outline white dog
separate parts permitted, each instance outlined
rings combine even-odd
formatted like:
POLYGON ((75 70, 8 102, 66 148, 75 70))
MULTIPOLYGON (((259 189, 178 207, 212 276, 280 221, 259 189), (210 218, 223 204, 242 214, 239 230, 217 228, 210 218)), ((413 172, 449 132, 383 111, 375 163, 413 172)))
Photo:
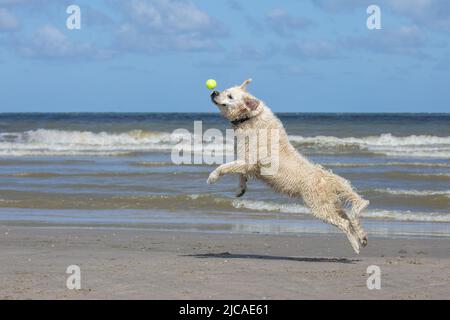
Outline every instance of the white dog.
POLYGON ((209 175, 208 184, 215 183, 223 174, 239 174, 240 180, 237 196, 241 196, 245 193, 247 178, 252 177, 261 179, 278 192, 284 193, 294 197, 302 197, 305 203, 311 210, 314 216, 337 227, 346 234, 355 252, 359 254, 360 246, 367 246, 367 235, 359 221, 359 214, 370 203, 358 195, 347 180, 326 170, 319 165, 315 165, 299 154, 291 144, 281 122, 264 103, 247 92, 246 87, 252 80, 248 79, 242 85, 230 88, 221 92, 215 91, 211 94, 211 98, 226 118, 231 121, 237 137, 251 136, 256 131, 258 143, 252 147, 245 143, 237 145, 237 160, 219 166, 209 175), (278 169, 269 174, 262 172, 269 165, 278 169), (258 155, 255 161, 250 161, 248 154, 256 151, 258 155), (268 155, 267 150, 272 150, 272 154, 268 155))

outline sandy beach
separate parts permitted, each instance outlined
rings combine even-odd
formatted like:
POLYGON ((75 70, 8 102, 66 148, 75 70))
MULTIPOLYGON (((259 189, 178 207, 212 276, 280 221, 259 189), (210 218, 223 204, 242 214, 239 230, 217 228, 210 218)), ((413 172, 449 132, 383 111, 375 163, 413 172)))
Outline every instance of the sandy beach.
POLYGON ((371 238, 368 246, 360 256, 355 256, 343 235, 298 235, 228 234, 159 231, 140 229, 119 229, 48 227, 24 227, 2 226, 0 230, 0 299, 448 299, 450 295, 450 244, 448 239, 371 238), (66 288, 66 267, 76 264, 81 268, 81 290, 70 290, 66 288), (381 290, 368 290, 366 284, 367 277, 366 270, 369 265, 378 265, 381 270, 381 290))

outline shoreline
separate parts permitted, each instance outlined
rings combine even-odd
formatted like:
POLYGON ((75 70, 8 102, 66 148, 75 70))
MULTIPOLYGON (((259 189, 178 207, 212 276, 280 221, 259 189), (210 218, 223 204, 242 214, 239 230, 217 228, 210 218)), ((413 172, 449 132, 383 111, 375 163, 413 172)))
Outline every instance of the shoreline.
MULTIPOLYGON (((302 231, 296 232, 292 231, 280 232, 248 231, 221 229, 219 224, 217 228, 212 225, 206 224, 200 227, 193 224, 193 228, 188 228, 182 223, 178 225, 174 224, 120 224, 122 225, 114 224, 76 224, 48 223, 46 222, 40 223, 24 221, 0 221, 0 228, 27 228, 57 230, 82 230, 117 231, 141 232, 176 233, 215 235, 257 236, 290 237, 330 236, 339 237, 344 234, 335 227, 320 221, 317 222, 323 225, 323 230, 305 229, 302 231)), ((369 237, 375 239, 393 240, 398 239, 414 239, 418 240, 422 239, 429 240, 435 239, 450 240, 450 233, 414 233, 410 234, 406 233, 369 233, 369 237)), ((396 222, 402 224, 417 224, 417 222, 407 222, 396 222)), ((435 225, 435 222, 425 222, 425 224, 435 225)), ((383 221, 383 223, 389 223, 389 221, 383 221)), ((446 225, 448 223, 441 223, 446 225)))
POLYGON ((358 256, 354 254, 344 235, 336 234, 269 235, 265 234, 207 233, 126 228, 36 227, 2 226, 0 228, 0 299, 447 299, 450 295, 450 270, 449 243, 447 238, 395 238, 375 237, 369 238, 369 245, 358 256), (66 268, 73 264, 81 266, 82 290, 70 290, 65 287, 67 277, 66 268), (378 265, 381 270, 381 290, 368 290, 366 286, 367 275, 366 270, 369 265, 378 265))
MULTIPOLYGON (((279 213, 271 217, 266 217, 262 215, 252 216, 252 212, 242 212, 239 221, 215 213, 213 217, 203 216, 198 217, 188 214, 175 216, 168 219, 164 218, 165 211, 157 211, 157 217, 149 216, 147 210, 141 211, 148 216, 144 219, 124 218, 120 221, 108 220, 103 217, 105 212, 118 212, 127 215, 120 210, 70 210, 71 213, 81 212, 83 216, 67 218, 55 217, 54 214, 63 212, 64 210, 34 210, 33 216, 24 216, 23 219, 18 219, 20 212, 29 213, 29 209, 10 208, 10 220, 5 220, 9 210, 0 210, 0 226, 15 227, 46 228, 69 228, 142 230, 166 232, 186 232, 220 234, 264 235, 283 236, 312 235, 319 235, 330 234, 339 235, 343 233, 335 227, 311 216, 303 215, 294 218, 285 213, 279 213), (48 215, 48 211, 54 211, 53 215, 48 215), (90 220, 85 218, 88 213, 90 220), (102 215, 96 216, 97 211, 102 215)), ((424 239, 443 238, 450 239, 450 222, 422 221, 406 221, 362 218, 363 227, 368 233, 370 237, 385 238, 411 238, 424 239)), ((129 210, 134 214, 140 210, 129 210)))

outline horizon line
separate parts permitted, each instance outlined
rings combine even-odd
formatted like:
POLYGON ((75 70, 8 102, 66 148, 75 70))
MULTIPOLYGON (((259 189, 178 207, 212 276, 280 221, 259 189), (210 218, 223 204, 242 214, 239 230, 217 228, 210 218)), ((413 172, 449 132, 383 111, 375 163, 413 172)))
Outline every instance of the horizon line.
MULTIPOLYGON (((195 112, 191 111, 186 112, 172 111, 153 111, 149 112, 137 111, 97 111, 99 112, 91 111, 49 111, 16 111, 14 112, 0 112, 0 115, 21 114, 209 114, 218 114, 219 116, 220 112, 219 111, 215 112, 211 111, 199 111, 195 112)), ((440 115, 444 114, 446 115, 450 115, 450 112, 313 112, 307 111, 303 112, 283 111, 275 111, 271 110, 276 114, 369 114, 367 115, 374 114, 417 114, 440 115)))

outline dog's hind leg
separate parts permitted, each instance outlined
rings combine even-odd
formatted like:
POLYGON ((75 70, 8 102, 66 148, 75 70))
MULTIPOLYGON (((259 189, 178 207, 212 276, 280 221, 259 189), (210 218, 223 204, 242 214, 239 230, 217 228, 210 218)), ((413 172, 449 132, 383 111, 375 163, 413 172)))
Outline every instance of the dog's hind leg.
POLYGON ((344 218, 349 220, 351 225, 357 236, 362 247, 366 246, 368 241, 367 238, 367 234, 364 230, 360 223, 359 218, 361 211, 365 209, 369 205, 369 201, 365 200, 354 191, 347 180, 339 177, 340 184, 339 185, 341 192, 339 195, 339 199, 336 203, 336 209, 340 217, 344 218), (348 206, 348 214, 344 207, 348 206))
POLYGON ((351 204, 350 209, 350 215, 357 216, 359 215, 361 211, 365 209, 369 204, 369 201, 364 199, 360 196, 354 191, 352 190, 350 186, 347 186, 346 190, 340 196, 340 200, 345 203, 347 204, 351 204))
POLYGON ((324 221, 329 223, 335 226, 345 233, 354 251, 359 255, 360 249, 360 243, 357 235, 350 221, 346 215, 342 216, 336 208, 330 208, 330 210, 318 209, 313 209, 313 214, 324 221))
POLYGON ((366 246, 368 241, 367 238, 367 234, 364 230, 360 223, 359 216, 361 211, 369 205, 369 201, 362 199, 359 195, 352 191, 352 192, 347 195, 347 197, 343 200, 347 200, 347 204, 349 201, 352 205, 349 209, 348 215, 344 209, 341 200, 337 204, 337 209, 340 216, 344 218, 348 218, 351 224, 359 239, 361 245, 364 247, 366 246))
POLYGON ((356 217, 349 217, 350 222, 358 237, 360 243, 362 247, 366 247, 368 242, 368 239, 367 234, 361 225, 361 224, 358 218, 356 217))
POLYGON ((347 214, 343 208, 338 207, 336 210, 340 217, 349 221, 350 222, 350 226, 354 234, 356 235, 361 246, 364 247, 366 246, 368 241, 367 238, 367 234, 362 227, 358 218, 352 215, 347 215, 347 214))
POLYGON ((343 231, 346 235, 354 251, 358 254, 359 254, 360 250, 360 243, 358 238, 349 220, 340 217, 338 218, 332 218, 328 221, 332 224, 336 226, 343 231))
POLYGON ((236 191, 236 197, 240 197, 244 195, 246 191, 247 185, 247 178, 245 175, 241 174, 239 176, 239 185, 237 190, 236 191))

